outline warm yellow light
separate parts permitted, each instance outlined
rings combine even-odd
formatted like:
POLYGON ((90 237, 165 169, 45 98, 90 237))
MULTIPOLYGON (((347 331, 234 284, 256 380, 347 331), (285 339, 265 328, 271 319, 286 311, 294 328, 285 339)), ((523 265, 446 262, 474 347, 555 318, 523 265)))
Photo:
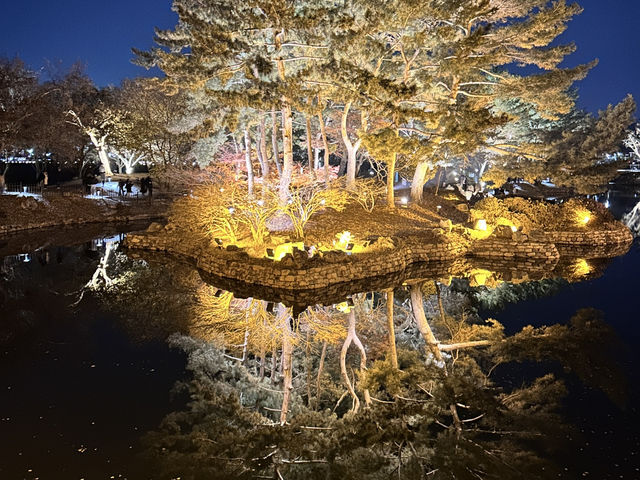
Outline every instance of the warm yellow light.
POLYGON ((278 261, 282 260, 288 253, 292 253, 295 248, 300 250, 304 250, 304 242, 293 242, 289 243, 286 243, 279 245, 274 249, 273 254, 273 260, 278 261))
POLYGON ((487 224, 485 219, 477 219, 474 225, 474 229, 482 231, 486 231, 487 229, 487 224))
POLYGON ((584 225, 588 224, 591 219, 591 212, 585 209, 580 209, 576 211, 576 220, 578 224, 584 225))
POLYGON ((336 309, 341 312, 344 313, 348 313, 351 311, 352 307, 347 301, 340 303, 335 305, 336 309))
POLYGON ((334 241, 334 247, 338 249, 346 251, 347 247, 351 241, 352 240, 352 236, 350 232, 348 231, 345 231, 341 232, 336 235, 338 241, 334 241))
POLYGON ((572 270, 574 275, 579 277, 588 275, 593 270, 587 261, 587 260, 583 259, 579 259, 572 265, 572 270))

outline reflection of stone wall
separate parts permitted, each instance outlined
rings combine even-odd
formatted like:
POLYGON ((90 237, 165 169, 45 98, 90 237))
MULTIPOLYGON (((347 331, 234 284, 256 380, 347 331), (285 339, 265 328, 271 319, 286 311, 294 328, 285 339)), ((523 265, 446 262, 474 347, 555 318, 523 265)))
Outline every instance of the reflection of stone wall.
POLYGON ((325 260, 317 257, 310 259, 296 268, 287 268, 280 263, 265 259, 251 258, 243 252, 218 249, 204 251, 196 249, 187 242, 175 240, 166 236, 144 235, 127 236, 127 244, 130 248, 163 251, 197 259, 197 267, 212 274, 248 283, 289 290, 302 290, 323 288, 343 282, 351 282, 405 271, 409 265, 420 262, 448 260, 463 256, 467 249, 465 243, 457 241, 449 241, 439 244, 420 244, 414 239, 408 239, 395 248, 387 251, 354 255, 340 254, 331 255, 330 260, 325 260))
MULTIPOLYGON (((163 230, 128 236, 126 242, 130 248, 165 252, 190 259, 202 272, 218 279, 216 283, 231 283, 234 291, 239 289, 249 294, 261 289, 270 291, 268 297, 276 296, 289 304, 304 304, 307 297, 314 298, 323 290, 323 297, 340 297, 346 290, 357 291, 371 291, 374 284, 390 286, 412 277, 411 272, 417 267, 424 274, 417 277, 435 279, 452 274, 450 266, 457 261, 467 259, 474 264, 485 261, 488 270, 501 272, 501 279, 515 282, 543 278, 553 271, 562 251, 571 254, 571 249, 583 249, 590 240, 597 252, 603 250, 601 257, 624 254, 632 242, 631 234, 622 224, 617 230, 600 231, 536 233, 530 240, 522 241, 492 237, 471 244, 459 236, 442 236, 439 243, 426 243, 420 236, 408 236, 394 239, 395 247, 388 250, 351 255, 341 252, 331 252, 323 258, 316 257, 309 259, 297 257, 289 263, 249 257, 244 251, 198 246, 163 230), (450 267, 436 273, 437 265, 450 267), (605 249, 603 242, 610 242, 605 249), (553 241, 558 241, 558 249, 553 241)), ((577 256, 584 257, 583 251, 576 251, 577 256)))

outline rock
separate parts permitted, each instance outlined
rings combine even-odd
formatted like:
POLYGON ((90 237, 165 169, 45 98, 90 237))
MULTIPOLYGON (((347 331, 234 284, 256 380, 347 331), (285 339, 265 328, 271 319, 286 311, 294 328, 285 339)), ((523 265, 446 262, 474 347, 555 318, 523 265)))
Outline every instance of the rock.
POLYGON ((450 219, 442 219, 444 220, 440 220, 439 225, 445 232, 449 233, 452 231, 453 225, 450 219))
POLYGON ((286 267, 290 268, 297 267, 296 262, 292 255, 288 253, 280 260, 280 264, 282 267, 286 267))
POLYGON ((34 210, 38 208, 38 202, 32 197, 25 197, 20 203, 21 208, 25 210, 34 210))
POLYGON ((234 252, 242 250, 236 245, 228 245, 226 248, 227 251, 234 252))
POLYGON ((343 252, 337 251, 330 251, 324 253, 322 258, 324 262, 329 263, 342 263, 346 261, 346 256, 343 252))
POLYGON ((493 236, 500 238, 507 239, 511 240, 514 232, 513 231, 511 227, 512 226, 504 225, 497 225, 494 230, 493 232, 493 236))
POLYGON ((513 232, 511 237, 513 241, 519 242, 523 242, 528 241, 528 235, 520 231, 515 231, 517 232, 513 232))
POLYGON ((163 225, 157 222, 154 222, 148 227, 147 232, 151 233, 155 233, 160 231, 164 229, 163 225))

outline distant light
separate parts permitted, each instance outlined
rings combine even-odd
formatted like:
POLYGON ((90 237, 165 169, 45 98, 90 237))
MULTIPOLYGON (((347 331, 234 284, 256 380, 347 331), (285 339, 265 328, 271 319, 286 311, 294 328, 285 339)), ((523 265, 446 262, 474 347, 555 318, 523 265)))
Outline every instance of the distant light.
POLYGON ((437 209, 439 210, 443 207, 441 205, 437 205, 437 209))
POLYGON ((220 188, 220 192, 224 192, 224 188, 220 188))
POLYGON ((324 199, 323 198, 320 202, 321 205, 325 205, 326 204, 326 200, 324 199))
POLYGON ((258 200, 257 203, 259 206, 263 206, 264 204, 264 200, 258 200))
POLYGON ((513 231, 514 233, 518 231, 516 230, 518 230, 516 226, 512 225, 511 226, 512 233, 513 231))
POLYGON ((400 200, 403 205, 407 205, 408 203, 408 198, 403 196, 400 200))
POLYGON ((230 214, 233 214, 235 212, 235 208, 233 207, 229 207, 228 210, 230 214))

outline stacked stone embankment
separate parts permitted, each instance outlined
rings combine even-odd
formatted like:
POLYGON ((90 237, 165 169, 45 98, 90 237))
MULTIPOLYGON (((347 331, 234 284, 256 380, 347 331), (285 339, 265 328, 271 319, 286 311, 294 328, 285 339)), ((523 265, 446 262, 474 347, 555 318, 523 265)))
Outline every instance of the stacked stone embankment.
POLYGON ((512 262, 536 272, 539 265, 548 265, 551 271, 561 256, 561 249, 582 248, 589 246, 595 248, 612 247, 616 254, 624 253, 633 240, 628 228, 620 224, 609 230, 577 232, 534 232, 528 237, 523 237, 520 233, 514 234, 514 238, 495 236, 472 242, 460 235, 452 234, 437 235, 435 240, 426 241, 418 235, 413 235, 393 238, 394 247, 379 251, 349 255, 342 251, 328 252, 322 257, 306 258, 306 254, 285 257, 280 263, 266 258, 254 258, 238 248, 226 249, 194 244, 179 237, 174 231, 156 226, 144 234, 128 236, 126 241, 129 248, 164 252, 187 259, 201 270, 215 277, 233 280, 241 283, 292 292, 312 291, 342 284, 392 276, 406 271, 416 264, 440 264, 464 258, 490 262, 512 262))

